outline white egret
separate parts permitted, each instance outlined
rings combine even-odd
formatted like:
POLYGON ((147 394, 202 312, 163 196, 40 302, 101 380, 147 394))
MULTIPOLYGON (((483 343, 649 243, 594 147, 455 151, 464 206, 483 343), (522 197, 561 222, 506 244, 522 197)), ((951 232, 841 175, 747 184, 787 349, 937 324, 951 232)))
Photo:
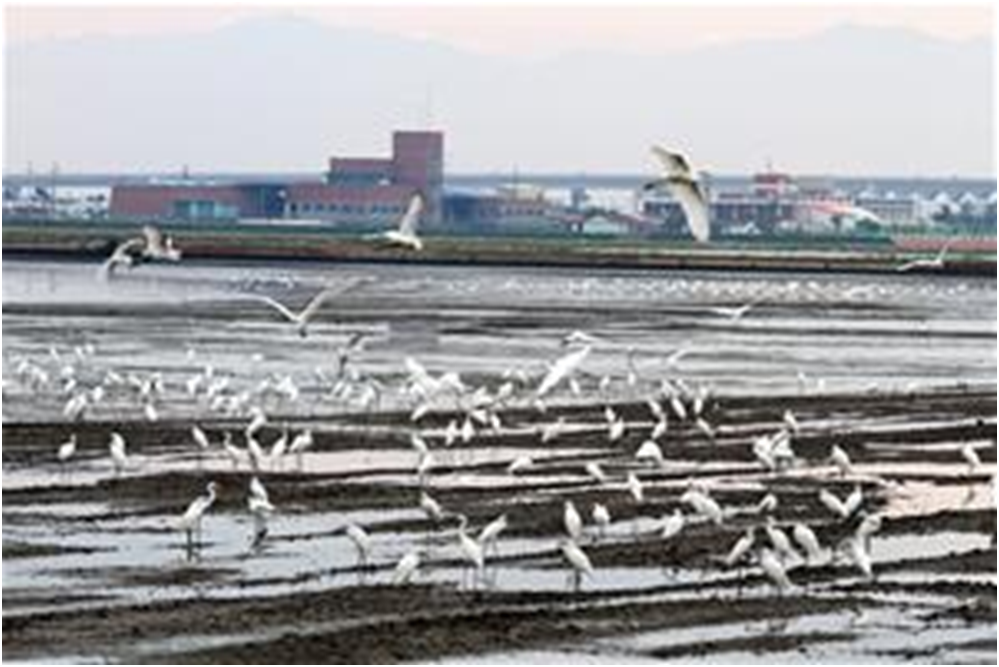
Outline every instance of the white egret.
POLYGON ((969 443, 965 443, 961 448, 960 452, 963 458, 968 464, 968 475, 973 474, 979 470, 981 466, 981 460, 975 448, 969 443))
POLYGON ((481 574, 485 564, 485 555, 483 546, 477 541, 468 536, 466 531, 467 525, 467 517, 463 515, 458 515, 459 522, 458 535, 459 548, 463 559, 468 563, 470 567, 474 567, 473 578, 474 583, 476 573, 481 574))
POLYGON ((172 238, 162 234, 161 230, 152 225, 146 225, 142 228, 145 244, 142 254, 146 259, 176 262, 180 261, 182 254, 181 250, 174 246, 172 238))
POLYGON ((644 490, 641 482, 637 476, 633 472, 629 472, 627 476, 627 482, 626 482, 628 490, 635 502, 640 503, 644 502, 644 490))
POLYGON ((866 579, 873 579, 874 575, 873 570, 873 565, 871 557, 865 546, 863 538, 856 535, 852 535, 846 539, 846 549, 847 555, 850 559, 861 571, 866 579))
POLYGON ((598 463, 594 461, 592 461, 585 464, 584 468, 587 474, 595 481, 599 483, 605 483, 607 479, 606 475, 598 463))
POLYGON ((198 533, 198 541, 200 545, 201 520, 203 516, 216 500, 216 482, 210 481, 206 487, 207 493, 197 498, 191 502, 184 513, 179 519, 177 523, 177 528, 186 532, 187 536, 187 548, 189 556, 192 552, 193 533, 196 529, 198 533))
POLYGON ((917 269, 923 269, 938 270, 944 268, 945 264, 945 257, 954 239, 950 239, 942 246, 937 255, 930 259, 920 258, 906 262, 896 267, 896 272, 908 272, 917 269))
POLYGON ((276 310, 287 320, 294 325, 299 337, 307 337, 308 333, 307 329, 310 321, 319 310, 327 299, 335 294, 343 292, 343 288, 332 288, 328 287, 323 289, 314 296, 301 311, 297 312, 292 311, 285 305, 266 295, 249 295, 249 296, 270 306, 276 310))
POLYGON ((664 520, 661 535, 662 540, 667 540, 679 534, 685 526, 685 517, 680 509, 676 508, 671 515, 664 520))
POLYGON ((738 539, 725 557, 724 562, 727 567, 732 567, 743 560, 755 544, 755 530, 751 527, 746 529, 745 533, 738 539))
POLYGON ((349 523, 344 530, 347 537, 352 542, 358 553, 358 563, 360 567, 366 567, 372 547, 372 541, 370 535, 361 527, 353 523, 349 523))
POLYGON ((719 504, 704 491, 694 488, 688 490, 681 496, 680 501, 692 507, 697 514, 707 518, 717 525, 721 524, 723 520, 723 512, 719 504))
POLYGON ((210 442, 205 432, 198 426, 194 425, 191 429, 192 438, 195 443, 202 452, 205 452, 210 449, 210 442))
POLYGON ((560 543, 560 548, 563 555, 573 569, 573 574, 574 590, 579 590, 583 576, 592 576, 594 571, 593 566, 589 558, 573 540, 563 540, 560 543))
POLYGON ((664 457, 661 448, 658 443, 651 439, 643 442, 635 454, 635 458, 641 461, 650 461, 658 466, 662 466, 664 462, 664 457))
POLYGON ((425 439, 417 433, 411 433, 409 439, 411 447, 419 454, 425 454, 429 452, 429 447, 425 439))
POLYGON ((835 514, 844 519, 850 515, 844 503, 836 496, 826 489, 821 489, 818 495, 819 501, 828 509, 835 514))
POLYGON ((583 522, 574 504, 570 499, 564 502, 563 522, 567 533, 572 540, 579 540, 582 536, 583 522))
POLYGON ((865 514, 855 531, 855 536, 863 542, 865 548, 869 549, 870 539, 872 535, 880 530, 883 522, 881 514, 865 514))
POLYGON ((477 537, 477 541, 481 544, 484 551, 488 551, 490 547, 495 551, 497 541, 499 536, 508 526, 507 514, 503 514, 489 523, 482 529, 477 537))
POLYGON ((664 416, 658 420, 651 431, 649 438, 654 441, 662 437, 666 433, 668 426, 667 420, 664 416))
POLYGON ((531 468, 534 464, 532 458, 526 455, 522 455, 517 457, 507 466, 506 471, 510 474, 517 474, 531 468))
POLYGON ((247 506, 254 520, 254 535, 253 542, 254 546, 259 545, 266 536, 267 532, 267 519, 276 509, 269 499, 266 490, 257 477, 252 477, 249 487, 249 494, 247 498, 247 506))
POLYGON ((134 237, 123 242, 116 246, 112 253, 105 262, 103 262, 98 271, 98 278, 106 280, 112 276, 118 267, 131 267, 134 263, 132 252, 137 250, 143 246, 145 240, 141 237, 134 237))
POLYGON ((541 443, 547 443, 553 440, 562 434, 565 429, 565 418, 562 415, 553 422, 548 424, 542 429, 541 438, 541 443))
POLYGON ((619 418, 609 424, 608 429, 608 438, 610 442, 615 442, 625 435, 626 424, 624 420, 619 418))
POLYGON ((110 454, 116 475, 120 474, 125 468, 128 462, 126 451, 126 442, 123 436, 117 432, 112 432, 110 436, 109 447, 110 454))
POLYGON ((601 536, 604 536, 611 522, 611 517, 608 509, 603 503, 595 502, 592 507, 591 516, 594 522, 598 527, 599 532, 601 536))
POLYGON ((756 506, 755 511, 759 514, 770 514, 774 512, 778 506, 778 499, 774 493, 767 493, 761 501, 756 506))
POLYGON ((778 589, 779 593, 783 593, 791 590, 793 586, 782 563, 772 550, 764 547, 759 550, 758 555, 759 562, 765 573, 768 576, 778 589))
POLYGON ((425 492, 421 492, 419 502, 419 506, 424 512, 430 521, 438 522, 443 518, 444 514, 443 510, 439 502, 425 492))
POLYGON ((70 435, 69 439, 60 445, 57 451, 57 457, 59 462, 64 465, 74 456, 77 448, 77 437, 75 433, 70 435))
POLYGON ((558 359, 552 366, 539 385, 535 393, 538 398, 545 396, 552 389, 563 379, 571 374, 585 359, 589 354, 591 350, 591 346, 587 345, 571 352, 558 359))
POLYGON ((288 452, 296 457, 299 468, 302 466, 302 458, 305 452, 312 448, 314 441, 313 433, 311 429, 305 429, 294 438, 288 448, 288 452))
POLYGON ((769 516, 764 527, 765 531, 770 542, 781 560, 797 558, 797 554, 792 545, 790 540, 787 535, 781 528, 777 526, 773 517, 769 516))
POLYGON ((420 565, 420 558, 418 552, 414 551, 410 551, 401 558, 397 564, 393 572, 392 583, 399 585, 409 584, 420 565))
POLYGON ((646 183, 642 188, 647 191, 666 187, 672 197, 678 201, 685 215, 689 229, 696 240, 700 242, 708 242, 710 234, 708 200, 698 175, 691 167, 686 157, 680 153, 666 150, 655 145, 651 150, 665 171, 661 178, 646 183))
POLYGON ((406 211, 400 220, 397 228, 385 231, 374 237, 390 244, 420 252, 423 248, 422 239, 416 234, 424 205, 423 197, 417 192, 411 197, 406 211))
POLYGON ((813 530, 807 525, 801 522, 796 522, 792 528, 792 535, 794 539, 803 549, 806 555, 806 560, 809 565, 813 565, 822 559, 822 549, 817 537, 813 530))
POLYGON ((844 502, 844 508, 848 516, 852 516, 861 507, 863 500, 862 490, 860 485, 855 485, 853 490, 844 502))
POLYGON ((851 473, 852 469, 852 463, 848 454, 838 445, 833 445, 828 459, 838 470, 841 476, 845 476, 851 473))

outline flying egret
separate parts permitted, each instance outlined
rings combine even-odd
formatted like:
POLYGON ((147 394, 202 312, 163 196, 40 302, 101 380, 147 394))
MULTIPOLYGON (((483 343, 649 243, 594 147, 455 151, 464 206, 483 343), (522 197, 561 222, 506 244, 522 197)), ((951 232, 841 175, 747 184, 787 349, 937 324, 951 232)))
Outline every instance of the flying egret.
POLYGON ((567 533, 572 540, 577 541, 582 537, 583 522, 574 504, 571 500, 565 500, 564 505, 563 522, 567 533))
POLYGON ((397 228, 385 231, 375 237, 391 244, 410 249, 417 252, 423 250, 423 242, 417 234, 417 229, 424 206, 424 200, 420 194, 416 193, 411 197, 406 211, 400 220, 397 228))
POLYGON ((266 295, 248 295, 270 306, 276 310, 287 320, 294 325, 299 336, 305 338, 308 334, 307 329, 310 321, 322 306, 325 301, 333 295, 341 292, 344 290, 327 287, 318 292, 306 305, 302 310, 296 313, 283 304, 266 295))
POLYGON ((896 272, 908 272, 917 269, 939 270, 945 267, 945 257, 954 239, 949 239, 941 248, 936 256, 931 259, 921 258, 906 262, 896 267, 896 272))
POLYGON ((664 169, 664 175, 643 185, 643 190, 656 190, 666 187, 672 197, 678 201, 684 212, 691 233, 698 242, 707 242, 710 236, 708 200, 700 179, 684 155, 655 146, 651 150, 664 169))
POLYGON ((216 500, 216 485, 215 481, 210 481, 206 487, 207 493, 193 500, 178 521, 177 528, 186 532, 187 538, 187 549, 189 557, 192 553, 193 545, 193 533, 196 529, 198 533, 198 542, 200 546, 201 521, 203 516, 216 500))
POLYGON ((123 242, 116 246, 112 253, 105 262, 103 262, 98 271, 98 277, 102 280, 106 280, 110 278, 118 267, 130 267, 134 265, 133 251, 137 251, 146 243, 142 237, 134 237, 123 242))
POLYGON ((538 398, 545 396, 552 389, 563 379, 571 374, 585 359, 591 351, 592 346, 586 345, 563 356, 556 360, 539 385, 535 393, 538 398))
POLYGON ((142 253, 143 257, 152 260, 175 262, 181 261, 182 251, 174 246, 172 238, 164 235, 159 228, 152 225, 146 225, 142 228, 145 244, 142 253))

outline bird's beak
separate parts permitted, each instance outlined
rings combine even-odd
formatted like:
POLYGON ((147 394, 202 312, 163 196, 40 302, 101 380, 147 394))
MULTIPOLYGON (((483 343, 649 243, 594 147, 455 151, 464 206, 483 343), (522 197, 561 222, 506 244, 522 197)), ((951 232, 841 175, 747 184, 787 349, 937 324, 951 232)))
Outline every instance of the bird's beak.
POLYGON ((658 179, 645 183, 642 187, 642 191, 649 192, 647 191, 656 190, 662 188, 665 184, 665 179, 658 179))

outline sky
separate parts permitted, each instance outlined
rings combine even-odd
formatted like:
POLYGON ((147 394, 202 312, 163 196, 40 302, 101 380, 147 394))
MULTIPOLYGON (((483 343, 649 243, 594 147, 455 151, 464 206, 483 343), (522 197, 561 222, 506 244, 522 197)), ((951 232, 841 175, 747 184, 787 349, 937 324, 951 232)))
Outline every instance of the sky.
MULTIPOLYGON (((791 3, 603 4, 588 2, 437 4, 277 5, 254 1, 224 6, 91 4, 62 0, 70 5, 4 3, 4 170, 59 163, 62 171, 167 171, 184 164, 203 171, 313 171, 331 154, 384 155, 390 130, 432 119, 447 132, 448 171, 635 173, 648 168, 648 144, 673 140, 717 173, 747 173, 770 162, 795 173, 990 177, 995 174, 994 65, 963 46, 994 37, 996 14, 992 3, 901 2, 818 4, 791 3), (272 96, 257 100, 261 86, 242 69, 247 58, 224 48, 223 32, 271 22, 290 15, 329 29, 359 30, 369 41, 357 53, 375 54, 377 35, 426 45, 415 57, 426 69, 399 73, 354 65, 362 59, 347 56, 349 76, 321 80, 331 67, 343 72, 343 52, 332 53, 327 35, 307 53, 336 63, 317 63, 294 43, 259 45, 272 59, 307 58, 300 66, 275 68, 257 53, 256 67, 270 71, 272 96), (837 52, 823 52, 825 35, 844 25, 887 29, 873 46, 863 34, 843 36, 837 52), (126 56, 106 57, 115 44, 127 44, 136 67, 162 72, 159 81, 138 81, 126 56), (782 71, 783 81, 764 80, 762 71, 741 71, 750 62, 782 71), (202 49, 219 62, 190 61, 189 54, 202 49), (458 56, 438 67, 442 45, 458 56), (281 136, 281 141, 247 141, 255 136, 281 136), (197 108, 177 101, 188 97, 203 102, 197 108), (909 57, 920 58, 918 69, 906 69, 909 57), (879 73, 868 72, 863 48, 879 73), (178 82, 195 69, 190 86, 178 82), (821 70, 829 85, 812 80, 821 70), (169 43, 170 56, 156 56, 169 43), (681 61, 689 72, 671 70, 681 61), (204 74, 218 64, 215 79, 204 74)), ((388 48, 395 54, 408 49, 397 42, 388 48)))
POLYGON ((242 19, 281 12, 314 19, 333 26, 360 27, 399 35, 440 41, 463 49, 498 54, 546 54, 583 49, 606 49, 653 53, 745 40, 799 37, 847 22, 862 25, 910 28, 944 39, 967 39, 992 34, 995 15, 991 3, 963 4, 954 2, 926 3, 752 4, 748 3, 646 4, 616 3, 612 6, 562 2, 550 4, 483 3, 417 6, 413 3, 320 6, 287 4, 275 5, 256 3, 209 7, 180 5, 44 6, 9 3, 6 7, 6 39, 11 43, 92 35, 158 34, 210 30, 242 19), (725 7, 724 16, 719 19, 718 7, 725 7))

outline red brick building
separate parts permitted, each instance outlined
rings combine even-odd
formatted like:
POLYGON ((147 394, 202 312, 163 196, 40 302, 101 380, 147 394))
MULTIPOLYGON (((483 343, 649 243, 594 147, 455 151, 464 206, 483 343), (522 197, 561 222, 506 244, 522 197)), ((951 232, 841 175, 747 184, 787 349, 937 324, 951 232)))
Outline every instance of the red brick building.
POLYGON ((336 224, 390 224, 398 220, 414 193, 420 193, 426 201, 423 218, 426 223, 440 222, 443 179, 443 133, 427 131, 395 131, 392 137, 392 155, 387 158, 352 157, 332 157, 324 180, 311 182, 214 184, 181 182, 115 186, 111 192, 110 213, 112 217, 187 220, 220 220, 244 218, 278 218, 320 220, 336 224))

